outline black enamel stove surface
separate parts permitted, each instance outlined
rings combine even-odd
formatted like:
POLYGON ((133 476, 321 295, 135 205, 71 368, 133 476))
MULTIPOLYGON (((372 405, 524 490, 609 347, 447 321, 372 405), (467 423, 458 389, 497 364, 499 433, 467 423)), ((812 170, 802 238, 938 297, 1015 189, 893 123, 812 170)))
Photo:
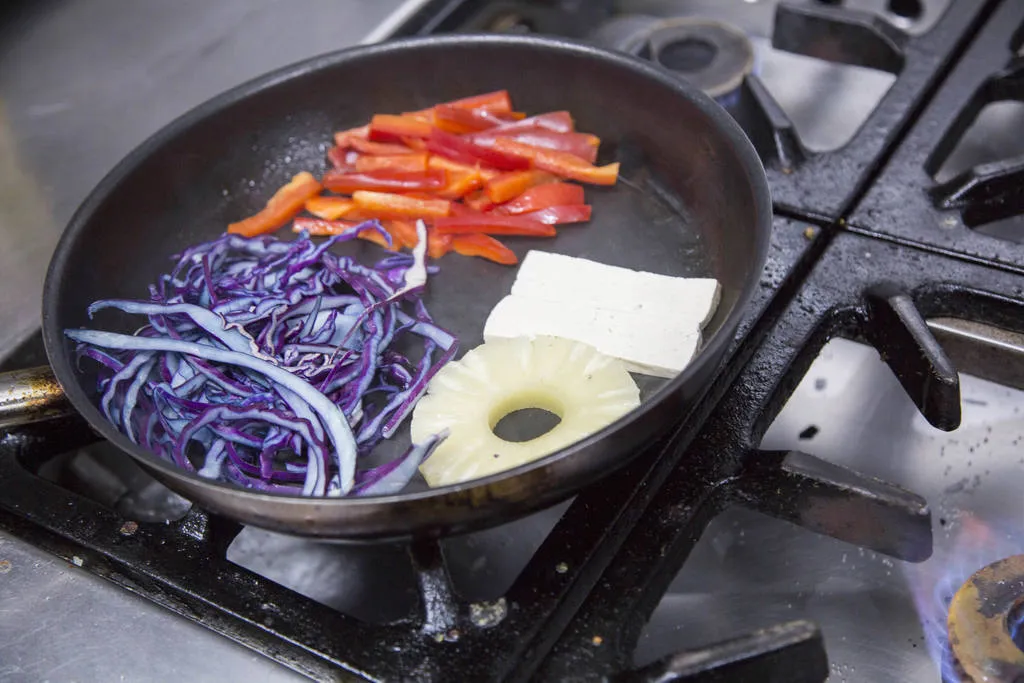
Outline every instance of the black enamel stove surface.
MULTIPOLYGON (((1021 98, 1018 51, 1024 26, 1024 4, 1007 2, 954 2, 928 32, 915 37, 833 2, 779 7, 775 19, 777 48, 894 72, 893 85, 849 143, 831 152, 809 152, 757 76, 747 76, 729 107, 745 127, 765 160, 777 210, 771 253, 760 291, 719 378, 668 438, 623 472, 577 495, 502 595, 462 597, 450 577, 457 572, 437 543, 424 543, 392 552, 410 577, 412 600, 386 619, 361 619, 301 595, 228 559, 228 548, 241 529, 195 509, 173 524, 134 521, 114 499, 103 504, 36 475, 61 456, 62 424, 0 438, 0 528, 317 679, 334 680, 348 674, 373 680, 469 680, 822 681, 829 675, 827 643, 814 623, 800 619, 757 630, 699 651, 684 651, 637 669, 631 658, 645 623, 709 522, 727 506, 740 505, 899 560, 918 563, 931 555, 932 541, 928 503, 914 493, 799 452, 767 452, 757 444, 826 341, 841 336, 875 347, 930 424, 953 430, 961 418, 957 369, 933 337, 926 319, 961 318, 1024 333, 1024 260, 1017 245, 973 230, 975 226, 1024 214, 1019 160, 993 160, 939 184, 933 171, 985 102, 1021 98)), ((481 28, 503 13, 519 17, 500 26, 583 37, 610 15, 610 4, 598 2, 447 2, 429 2, 398 31, 402 35, 481 28)), ((30 342, 7 361, 7 370, 43 362, 38 342, 30 342)))

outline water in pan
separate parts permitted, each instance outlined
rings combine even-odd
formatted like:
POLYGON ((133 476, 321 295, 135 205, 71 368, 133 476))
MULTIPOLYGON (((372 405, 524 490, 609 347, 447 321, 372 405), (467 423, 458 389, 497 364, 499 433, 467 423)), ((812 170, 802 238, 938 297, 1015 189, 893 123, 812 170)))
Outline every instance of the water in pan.
MULTIPOLYGON (((895 75, 876 70, 837 64, 792 54, 772 48, 771 37, 777 0, 617 0, 615 10, 623 14, 663 17, 701 17, 731 24, 749 36, 756 53, 756 70, 768 89, 791 119, 805 145, 813 151, 828 151, 844 146, 862 125, 895 80, 895 75)), ((849 0, 840 4, 846 9, 872 12, 913 35, 924 34, 939 20, 950 0, 849 0)))
POLYGON ((830 681, 931 682, 938 680, 945 621, 942 586, 957 586, 974 571, 997 558, 1024 551, 1024 502, 1019 493, 1024 480, 1020 443, 1024 436, 1024 392, 962 374, 963 424, 957 432, 943 433, 926 424, 875 350, 844 340, 834 340, 823 350, 763 440, 765 449, 798 449, 855 470, 899 484, 927 498, 932 510, 935 553, 921 565, 906 564, 742 509, 731 509, 712 522, 647 625, 635 655, 640 664, 670 652, 720 640, 781 621, 809 617, 822 627, 832 668, 830 681))

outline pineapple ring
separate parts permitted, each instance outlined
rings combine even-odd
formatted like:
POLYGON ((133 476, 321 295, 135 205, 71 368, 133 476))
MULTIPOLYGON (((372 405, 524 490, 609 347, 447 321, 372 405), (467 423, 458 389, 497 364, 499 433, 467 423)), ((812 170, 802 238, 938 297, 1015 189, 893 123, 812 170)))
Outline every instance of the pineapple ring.
POLYGON ((469 351, 460 361, 449 363, 431 380, 427 393, 418 403, 412 417, 411 436, 416 444, 447 428, 449 436, 419 468, 430 487, 437 487, 479 478, 525 464, 561 449, 601 429, 639 405, 639 389, 621 361, 602 354, 586 344, 555 337, 495 339, 469 351), (552 430, 524 442, 510 442, 494 434, 494 428, 505 415, 527 408, 541 408, 557 415, 561 420, 552 430))

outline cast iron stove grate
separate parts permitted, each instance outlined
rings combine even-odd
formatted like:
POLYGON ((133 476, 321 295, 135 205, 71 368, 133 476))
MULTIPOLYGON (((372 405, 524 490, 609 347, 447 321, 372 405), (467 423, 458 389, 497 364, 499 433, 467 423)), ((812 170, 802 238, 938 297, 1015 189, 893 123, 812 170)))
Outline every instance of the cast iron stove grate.
MULTIPOLYGON (((881 155, 896 141, 964 44, 969 40, 995 2, 952 2, 928 32, 914 37, 871 13, 842 7, 840 2, 804 2, 782 2, 777 6, 771 39, 774 49, 841 64, 870 68, 896 75, 895 81, 851 139, 839 149, 819 153, 808 150, 788 117, 756 74, 747 74, 735 97, 718 98, 743 127, 764 161, 775 205, 788 212, 834 222, 846 213, 871 176, 881 155)), ((502 0, 474 3, 468 0, 432 0, 395 32, 395 37, 451 32, 486 31, 548 34, 590 40, 616 12, 609 0, 502 0)), ((633 52, 656 59, 658 50, 639 47, 633 52)))
POLYGON ((1024 2, 1005 2, 994 13, 925 110, 849 221, 854 227, 914 244, 949 251, 1024 273, 1024 156, 992 160, 968 169, 942 183, 932 179, 987 104, 1024 101, 1024 2), (977 232, 993 222, 1012 220, 1007 240, 977 232))

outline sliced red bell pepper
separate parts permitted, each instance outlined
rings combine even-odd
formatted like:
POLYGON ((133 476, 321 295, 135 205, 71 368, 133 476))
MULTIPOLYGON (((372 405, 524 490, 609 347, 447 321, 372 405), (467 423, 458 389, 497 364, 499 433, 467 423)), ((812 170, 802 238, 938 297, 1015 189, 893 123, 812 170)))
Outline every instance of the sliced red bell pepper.
POLYGON ((420 173, 409 173, 382 171, 359 173, 347 173, 336 171, 329 171, 324 174, 323 181, 325 187, 331 191, 340 194, 350 194, 358 190, 405 192, 439 190, 447 184, 447 173, 442 170, 428 170, 420 173))
POLYGON ((385 226, 398 247, 414 248, 418 243, 418 237, 416 227, 414 223, 409 221, 394 219, 385 222, 385 226))
POLYGON ((438 233, 456 235, 481 233, 485 234, 530 236, 539 237, 554 237, 557 231, 553 226, 519 216, 509 216, 494 214, 478 214, 436 218, 433 224, 438 233))
POLYGON ((461 202, 453 202, 451 209, 451 216, 465 216, 469 215, 474 216, 482 215, 482 212, 471 207, 461 202))
POLYGON ((327 153, 327 157, 332 167, 336 170, 349 171, 355 168, 349 161, 349 150, 336 146, 329 148, 327 153))
POLYGON ((358 139, 367 140, 369 133, 369 124, 334 133, 335 144, 344 149, 350 147, 353 140, 358 139))
POLYGON ((412 115, 429 115, 435 107, 441 106, 470 110, 483 109, 498 113, 505 113, 512 112, 511 99, 506 89, 493 92, 476 95, 451 101, 439 103, 433 107, 408 113, 412 115))
POLYGON ((367 139, 357 138, 351 138, 348 142, 350 147, 361 154, 374 155, 403 155, 416 153, 416 151, 403 144, 374 142, 367 139))
POLYGON ((419 120, 413 116, 402 116, 379 114, 372 117, 369 132, 369 140, 376 142, 400 142, 404 138, 428 138, 433 128, 430 123, 419 120))
POLYGON ((403 144, 413 151, 427 151, 427 143, 425 139, 413 138, 407 138, 409 137, 401 139, 403 144))
POLYGON ((612 185, 616 183, 620 164, 614 163, 599 167, 593 165, 570 153, 536 147, 524 144, 508 138, 500 137, 494 141, 494 150, 529 160, 535 168, 553 173, 559 176, 587 183, 603 185, 612 185))
POLYGON ((390 251, 398 251, 398 246, 393 242, 389 245, 386 238, 379 232, 373 229, 364 229, 358 233, 357 237, 374 243, 390 251))
POLYGON ((355 206, 354 201, 348 198, 325 196, 319 196, 308 199, 305 203, 305 210, 321 219, 328 220, 335 220, 345 217, 352 212, 355 206))
POLYGON ((486 130, 513 121, 522 119, 526 116, 520 112, 507 112, 501 113, 486 109, 466 109, 445 105, 437 105, 433 110, 433 124, 437 127, 451 133, 460 134, 486 130))
POLYGON ((584 204, 568 205, 552 206, 528 213, 522 214, 518 217, 534 220, 549 225, 576 223, 589 221, 591 216, 591 206, 584 204))
POLYGON ((508 132, 532 129, 537 127, 561 133, 567 133, 575 131, 573 118, 568 111, 555 111, 534 116, 515 121, 504 123, 494 129, 496 131, 508 132))
POLYGON ((457 235, 452 241, 452 250, 462 255, 469 256, 478 256, 503 265, 515 265, 519 260, 512 251, 499 241, 488 235, 476 233, 478 234, 457 235))
POLYGON ((474 191, 482 187, 484 182, 480 174, 475 171, 466 173, 454 172, 449 172, 448 177, 449 181, 445 188, 437 191, 437 195, 443 198, 457 200, 474 191))
POLYGON ((441 235, 428 226, 427 241, 427 254, 432 259, 439 259, 449 252, 452 247, 453 237, 449 235, 441 235))
POLYGON ((570 153, 592 164, 596 161, 600 139, 593 135, 575 132, 561 133, 538 127, 511 131, 503 131, 489 130, 465 136, 475 143, 485 147, 493 147, 495 140, 499 137, 505 137, 528 145, 570 153))
POLYGON ((585 203, 583 186, 561 182, 551 182, 537 185, 526 190, 508 202, 500 205, 496 210, 500 213, 511 215, 521 214, 539 210, 554 206, 571 205, 580 205, 585 203))
POLYGON ((409 218, 441 217, 449 215, 451 203, 444 199, 421 199, 392 193, 369 191, 356 191, 352 195, 357 207, 365 211, 385 217, 409 218))
POLYGON ((465 205, 474 211, 479 212, 483 212, 491 209, 496 205, 489 198, 484 190, 478 190, 467 195, 463 200, 465 205))
POLYGON ((291 181, 276 191, 261 211, 243 220, 228 225, 227 232, 251 237, 271 232, 283 226, 301 210, 308 199, 318 194, 322 189, 320 184, 313 175, 307 172, 300 172, 293 177, 291 181))
POLYGON ((296 217, 292 225, 292 231, 296 233, 306 231, 312 236, 330 236, 344 233, 348 230, 359 225, 361 223, 351 221, 331 219, 327 219, 304 217, 296 217))
POLYGON ((485 181, 494 177, 501 172, 493 169, 483 168, 478 161, 471 164, 461 163, 439 155, 431 155, 428 159, 428 168, 447 171, 450 173, 478 173, 481 177, 485 181))
POLYGON ((425 151, 419 153, 375 156, 365 155, 358 158, 355 163, 356 172, 371 172, 384 171, 414 173, 425 173, 427 169, 428 155, 425 151))
POLYGON ((429 151, 461 163, 472 165, 479 163, 501 170, 519 170, 529 168, 531 162, 520 155, 510 155, 494 149, 477 145, 468 140, 433 127, 427 141, 427 146, 429 151))
POLYGON ((485 191, 489 200, 495 204, 501 204, 518 196, 531 187, 556 180, 555 176, 544 171, 530 170, 502 174, 491 179, 485 184, 485 191))

